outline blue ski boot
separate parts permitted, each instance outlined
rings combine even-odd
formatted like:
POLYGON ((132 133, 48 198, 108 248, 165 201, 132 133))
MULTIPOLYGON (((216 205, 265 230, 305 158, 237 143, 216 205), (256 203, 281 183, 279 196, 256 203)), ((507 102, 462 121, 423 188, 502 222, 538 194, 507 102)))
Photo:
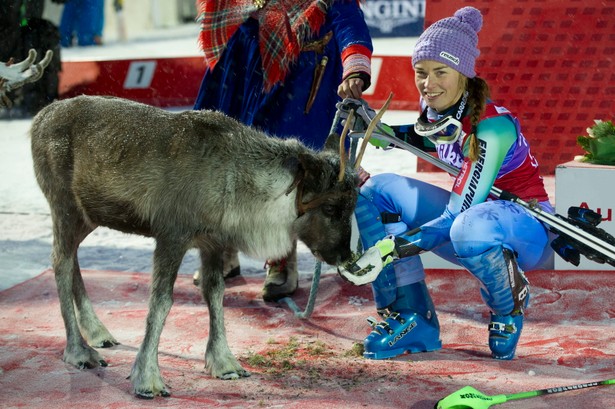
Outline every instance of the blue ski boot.
POLYGON ((498 315, 491 313, 491 321, 489 325, 489 345, 493 359, 506 360, 512 360, 515 354, 516 347, 522 331, 524 315, 520 312, 507 315, 498 315))
POLYGON ((367 319, 373 329, 364 341, 364 357, 370 359, 383 359, 392 358, 406 352, 413 353, 433 351, 441 349, 439 325, 434 306, 424 280, 416 283, 397 288, 397 299, 385 310, 378 311, 384 320, 378 324, 374 318, 367 319))
POLYGON ((512 250, 500 246, 496 246, 479 255, 465 258, 459 258, 460 263, 469 270, 481 283, 481 296, 491 311, 491 321, 488 327, 489 333, 489 346, 493 359, 510 360, 514 358, 517 346, 523 326, 523 312, 529 301, 529 283, 516 261, 515 254, 512 250))

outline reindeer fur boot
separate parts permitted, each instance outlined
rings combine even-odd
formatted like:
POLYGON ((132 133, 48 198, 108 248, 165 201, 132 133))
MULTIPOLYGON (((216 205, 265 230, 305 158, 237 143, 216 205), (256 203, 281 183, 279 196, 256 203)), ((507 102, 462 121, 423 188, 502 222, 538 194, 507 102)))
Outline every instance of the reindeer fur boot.
POLYGON ((267 260, 268 269, 263 290, 263 298, 265 301, 274 302, 286 297, 291 296, 296 290, 298 286, 297 253, 296 255, 296 242, 290 253, 284 258, 280 260, 267 260))

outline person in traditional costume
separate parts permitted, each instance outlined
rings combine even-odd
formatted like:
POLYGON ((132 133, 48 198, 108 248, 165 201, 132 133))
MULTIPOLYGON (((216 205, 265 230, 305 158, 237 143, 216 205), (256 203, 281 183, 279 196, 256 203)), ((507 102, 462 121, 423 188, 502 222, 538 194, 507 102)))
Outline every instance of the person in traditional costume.
MULTIPOLYGON (((199 43, 205 57, 207 68, 194 106, 196 110, 208 109, 221 111, 245 124, 280 138, 295 137, 314 149, 321 149, 330 131, 336 111, 336 103, 343 98, 359 98, 370 85, 371 71, 372 41, 358 0, 199 0, 197 4, 201 28, 199 43)), ((296 247, 282 260, 269 260, 263 295, 265 301, 275 301, 294 293, 298 285, 296 247)), ((240 271, 237 252, 230 248, 225 256, 225 278, 237 275, 240 271)), ((196 272, 195 281, 199 280, 200 272, 196 272)))

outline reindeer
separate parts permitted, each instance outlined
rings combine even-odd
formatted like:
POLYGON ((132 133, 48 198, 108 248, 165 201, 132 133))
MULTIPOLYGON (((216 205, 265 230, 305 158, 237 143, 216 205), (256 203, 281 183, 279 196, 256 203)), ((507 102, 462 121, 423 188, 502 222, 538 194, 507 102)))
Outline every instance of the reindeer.
POLYGON ((45 57, 38 63, 34 65, 37 55, 36 50, 30 48, 28 56, 25 60, 19 63, 13 63, 12 58, 6 63, 0 62, 0 108, 12 108, 12 102, 6 93, 12 90, 18 89, 27 83, 35 82, 41 78, 45 68, 49 65, 54 53, 50 50, 47 51, 45 57))
POLYGON ((173 303, 172 294, 179 267, 187 250, 194 247, 199 250, 202 262, 201 291, 210 313, 209 337, 205 355, 205 366, 212 376, 224 379, 236 379, 249 376, 231 353, 226 338, 222 304, 224 289, 222 254, 231 247, 257 258, 279 258, 288 253, 294 240, 301 240, 319 260, 336 266, 350 258, 351 218, 357 198, 357 173, 345 160, 343 138, 349 129, 346 125, 340 142, 332 137, 323 152, 315 152, 295 139, 278 139, 246 126, 219 112, 209 111, 168 112, 158 108, 118 98, 82 96, 52 103, 34 117, 31 130, 32 153, 36 178, 49 203, 53 226, 52 262, 67 338, 63 360, 80 369, 108 365, 95 349, 119 344, 96 315, 85 289, 77 258, 78 245, 98 226, 153 237, 156 242, 145 335, 130 374, 134 394, 143 399, 169 395, 158 366, 158 345, 165 320, 173 303))

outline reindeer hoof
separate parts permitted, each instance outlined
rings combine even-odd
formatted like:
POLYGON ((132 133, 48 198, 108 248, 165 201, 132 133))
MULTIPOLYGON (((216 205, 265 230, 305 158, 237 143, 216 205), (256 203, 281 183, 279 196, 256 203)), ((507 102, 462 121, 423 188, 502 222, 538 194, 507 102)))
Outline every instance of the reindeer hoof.
POLYGON ((90 362, 78 362, 77 366, 79 370, 89 369, 93 369, 98 366, 104 367, 108 367, 108 363, 104 360, 99 360, 97 365, 94 364, 90 362))
POLYGON ((220 376, 220 379, 225 380, 234 380, 239 379, 240 376, 235 372, 230 372, 232 373, 227 373, 220 376))
MULTIPOLYGON (((150 400, 154 399, 155 395, 152 391, 135 391, 135 393, 136 397, 141 399, 150 400)), ((171 395, 167 390, 163 390, 158 393, 162 397, 170 397, 171 395)))
POLYGON ((106 340, 102 342, 101 348, 110 348, 116 345, 119 345, 119 342, 110 340, 106 340))
POLYGON ((150 400, 154 398, 154 396, 153 392, 149 391, 143 391, 141 392, 137 392, 135 393, 137 398, 150 400))
POLYGON ((236 380, 242 377, 250 377, 251 373, 245 370, 241 369, 241 370, 231 372, 223 374, 224 375, 219 376, 220 379, 225 380, 236 380))

